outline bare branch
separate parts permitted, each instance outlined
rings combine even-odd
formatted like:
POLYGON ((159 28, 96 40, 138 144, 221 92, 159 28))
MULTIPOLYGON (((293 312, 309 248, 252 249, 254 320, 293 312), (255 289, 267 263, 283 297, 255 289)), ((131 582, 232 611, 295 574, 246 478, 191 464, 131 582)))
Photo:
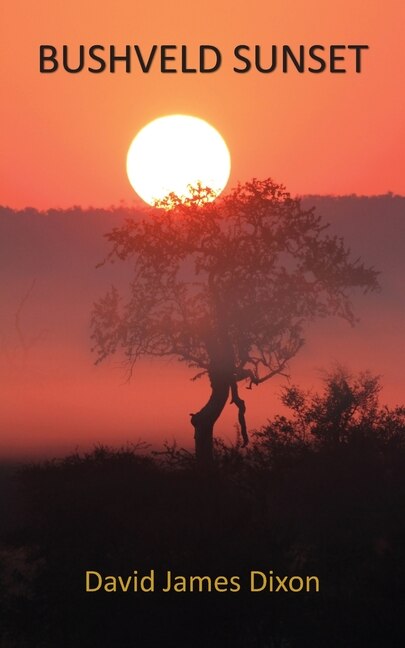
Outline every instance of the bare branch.
POLYGON ((246 447, 248 445, 249 441, 245 416, 246 408, 244 400, 241 399, 238 392, 237 382, 235 380, 231 385, 231 392, 232 398, 231 402, 237 406, 238 410, 238 419, 240 426, 241 434, 243 441, 242 447, 246 447))

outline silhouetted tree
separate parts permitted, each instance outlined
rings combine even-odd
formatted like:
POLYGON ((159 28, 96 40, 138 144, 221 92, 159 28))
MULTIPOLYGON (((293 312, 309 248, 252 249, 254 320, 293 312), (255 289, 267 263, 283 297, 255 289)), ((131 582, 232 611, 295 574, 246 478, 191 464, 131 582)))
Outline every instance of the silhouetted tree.
POLYGON ((247 380, 252 388, 285 371, 287 363, 304 344, 304 324, 316 318, 337 314, 353 324, 354 319, 348 292, 354 286, 366 291, 377 288, 377 272, 352 259, 342 240, 325 232, 327 227, 313 209, 306 209, 281 186, 268 179, 240 184, 227 195, 212 202, 204 202, 211 190, 200 187, 193 190, 191 198, 184 202, 172 195, 152 210, 140 221, 130 220, 106 236, 113 246, 110 258, 133 259, 134 270, 129 289, 129 297, 125 302, 114 287, 95 305, 92 320, 92 334, 99 361, 122 348, 130 367, 142 356, 174 357, 199 370, 197 375, 208 374, 212 393, 203 408, 190 416, 195 430, 196 457, 201 466, 212 462, 213 428, 229 397, 236 406, 244 444, 247 440, 244 402, 238 393, 238 382, 247 380))

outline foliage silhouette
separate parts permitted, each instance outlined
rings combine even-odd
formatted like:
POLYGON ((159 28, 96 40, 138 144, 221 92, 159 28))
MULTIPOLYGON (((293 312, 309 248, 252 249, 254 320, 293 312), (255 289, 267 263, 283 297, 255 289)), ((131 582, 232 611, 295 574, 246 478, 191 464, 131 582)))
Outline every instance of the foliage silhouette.
POLYGON ((269 179, 238 185, 229 195, 209 203, 203 202, 211 190, 197 187, 186 202, 171 195, 140 222, 128 220, 123 227, 115 228, 107 237, 113 246, 110 258, 133 259, 134 271, 126 303, 115 288, 95 304, 92 320, 92 335, 99 360, 122 349, 131 368, 141 356, 173 356, 199 370, 197 376, 208 374, 212 393, 205 406, 190 418, 195 429, 196 455, 200 465, 209 466, 212 461, 213 428, 230 395, 238 410, 238 417, 245 446, 248 440, 245 416, 245 404, 238 392, 238 382, 247 381, 252 388, 285 371, 288 362, 303 346, 305 323, 317 318, 336 314, 351 323, 355 321, 349 298, 349 288, 358 287, 365 291, 377 288, 377 272, 352 259, 342 240, 325 232, 327 227, 313 209, 305 209, 280 186, 269 179))
POLYGON ((400 646, 403 638, 403 585, 405 573, 403 502, 405 498, 405 408, 389 409, 378 404, 379 382, 366 374, 356 377, 340 372, 327 378, 323 394, 305 394, 295 387, 285 391, 282 399, 290 408, 290 415, 277 416, 255 434, 247 451, 215 443, 215 469, 209 482, 193 469, 189 456, 178 449, 170 450, 166 461, 132 448, 116 450, 98 446, 92 453, 26 466, 20 473, 19 517, 2 528, 0 566, 4 587, 0 614, 4 647, 137 646, 144 648, 160 645, 259 648, 264 646, 352 648, 400 646), (160 577, 170 568, 175 574, 241 575, 242 592, 198 594, 85 593, 85 569, 127 577, 135 568, 142 574, 153 568, 160 577), (321 585, 319 594, 293 595, 248 592, 248 573, 252 568, 277 574, 317 574, 321 585), (14 564, 14 587, 4 563, 14 564))

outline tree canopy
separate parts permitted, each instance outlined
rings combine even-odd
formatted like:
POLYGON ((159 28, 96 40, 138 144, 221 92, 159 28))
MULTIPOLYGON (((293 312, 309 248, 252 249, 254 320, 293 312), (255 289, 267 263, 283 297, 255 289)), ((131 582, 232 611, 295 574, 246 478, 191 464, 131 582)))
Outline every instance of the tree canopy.
POLYGON ((115 287, 95 304, 92 319, 92 335, 99 360, 119 350, 123 351, 130 368, 143 356, 173 356, 197 370, 197 375, 208 374, 212 391, 209 402, 191 419, 196 431, 197 453, 199 438, 205 440, 200 454, 209 457, 212 449, 212 429, 231 392, 233 401, 238 407, 242 433, 247 443, 244 401, 238 395, 238 382, 248 379, 248 386, 257 385, 284 371, 289 360, 295 356, 304 343, 305 326, 309 321, 331 315, 339 316, 353 324, 355 320, 350 299, 351 288, 359 288, 365 292, 378 288, 377 273, 359 260, 353 260, 342 239, 328 233, 328 227, 314 209, 306 209, 281 186, 270 180, 255 180, 238 185, 230 193, 211 202, 206 202, 211 190, 200 187, 194 189, 190 199, 183 201, 172 195, 147 212, 141 220, 128 219, 123 226, 115 228, 106 236, 112 245, 110 258, 133 261, 133 275, 125 299, 115 287))

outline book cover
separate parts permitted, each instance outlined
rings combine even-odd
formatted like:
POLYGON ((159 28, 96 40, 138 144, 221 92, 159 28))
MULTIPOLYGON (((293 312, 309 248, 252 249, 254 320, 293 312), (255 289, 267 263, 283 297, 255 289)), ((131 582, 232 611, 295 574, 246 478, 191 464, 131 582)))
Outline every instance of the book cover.
POLYGON ((0 647, 210 646, 301 648, 310 647, 393 647, 402 645, 404 633, 405 425, 403 350, 405 307, 403 289, 405 228, 402 25, 405 11, 401 2, 354 1, 215 2, 53 2, 4 2, 1 21, 2 135, 0 214, 0 478, 2 487, 0 499, 0 647))

